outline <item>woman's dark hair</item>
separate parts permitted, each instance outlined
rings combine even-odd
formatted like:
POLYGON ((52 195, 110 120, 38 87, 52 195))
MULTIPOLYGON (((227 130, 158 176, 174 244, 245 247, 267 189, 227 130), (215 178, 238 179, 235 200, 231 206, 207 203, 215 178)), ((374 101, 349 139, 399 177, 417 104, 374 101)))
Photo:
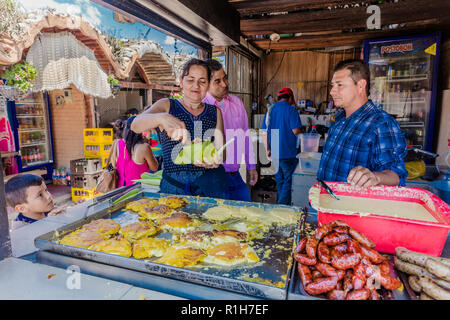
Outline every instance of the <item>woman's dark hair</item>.
POLYGON ((189 60, 183 65, 183 67, 181 75, 182 79, 189 74, 190 68, 195 65, 202 66, 204 67, 207 72, 207 78, 209 82, 211 79, 211 71, 207 63, 203 60, 197 59, 198 58, 193 58, 189 60))
POLYGON ((125 127, 123 131, 123 138, 126 144, 126 148, 131 158, 132 156, 132 151, 135 145, 140 143, 144 143, 145 142, 144 138, 142 134, 138 134, 131 130, 131 125, 134 120, 137 116, 130 116, 126 122, 125 127))
POLYGON ((123 138, 123 132, 126 122, 125 120, 119 119, 117 120, 116 120, 113 126, 113 128, 115 132, 115 138, 123 138))
POLYGON ((358 59, 349 59, 341 61, 335 66, 334 71, 335 72, 345 69, 350 70, 350 76, 355 84, 362 79, 366 80, 366 93, 368 97, 370 94, 370 71, 368 63, 364 60, 358 59))
POLYGON ((34 186, 40 186, 44 180, 41 176, 30 174, 20 174, 8 180, 5 186, 6 201, 9 206, 13 208, 17 205, 27 203, 27 195, 26 193, 28 188, 34 186))

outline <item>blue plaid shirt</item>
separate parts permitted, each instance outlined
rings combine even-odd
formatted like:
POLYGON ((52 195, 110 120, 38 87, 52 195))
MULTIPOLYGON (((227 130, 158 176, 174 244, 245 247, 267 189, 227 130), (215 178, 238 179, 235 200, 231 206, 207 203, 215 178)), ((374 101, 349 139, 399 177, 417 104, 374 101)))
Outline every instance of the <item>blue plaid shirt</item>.
POLYGON ((400 186, 404 186, 408 173, 405 168, 403 160, 407 153, 406 142, 404 135, 397 121, 391 116, 380 108, 375 106, 370 99, 368 102, 347 118, 344 109, 336 115, 335 122, 328 132, 328 137, 323 148, 323 152, 318 173, 318 178, 326 181, 347 182, 347 177, 351 169, 357 166, 362 166, 374 172, 379 172, 385 170, 392 170, 400 177, 400 186))

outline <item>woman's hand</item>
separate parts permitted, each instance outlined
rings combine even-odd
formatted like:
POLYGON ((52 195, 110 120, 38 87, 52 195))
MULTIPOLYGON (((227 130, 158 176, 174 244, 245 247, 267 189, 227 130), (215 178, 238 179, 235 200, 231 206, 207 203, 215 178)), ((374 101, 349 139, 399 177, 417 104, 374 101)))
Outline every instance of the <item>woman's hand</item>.
POLYGON ((184 122, 169 114, 166 114, 162 116, 161 115, 160 124, 161 129, 166 131, 167 135, 173 140, 177 141, 181 140, 184 145, 189 139, 189 134, 187 130, 184 122))
POLYGON ((199 160, 193 163, 195 166, 204 168, 209 169, 211 169, 219 167, 222 162, 222 158, 221 160, 216 154, 215 152, 213 155, 213 161, 211 162, 207 157, 203 157, 203 162, 200 162, 199 160))

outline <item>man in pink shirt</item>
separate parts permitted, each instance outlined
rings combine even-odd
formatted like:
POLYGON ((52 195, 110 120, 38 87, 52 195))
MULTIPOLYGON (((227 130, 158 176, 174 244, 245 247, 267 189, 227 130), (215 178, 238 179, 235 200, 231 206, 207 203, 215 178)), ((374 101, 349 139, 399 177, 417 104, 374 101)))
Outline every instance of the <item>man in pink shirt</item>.
POLYGON ((243 153, 245 156, 245 161, 250 177, 249 184, 253 186, 257 183, 258 175, 248 125, 248 119, 246 111, 242 101, 236 96, 229 94, 228 79, 223 67, 217 60, 209 59, 207 62, 211 71, 211 79, 208 91, 203 102, 216 106, 221 110, 223 118, 225 133, 225 138, 227 142, 234 138, 234 142, 227 145, 225 162, 223 165, 227 174, 229 185, 228 192, 230 200, 252 201, 249 190, 239 172, 243 153))

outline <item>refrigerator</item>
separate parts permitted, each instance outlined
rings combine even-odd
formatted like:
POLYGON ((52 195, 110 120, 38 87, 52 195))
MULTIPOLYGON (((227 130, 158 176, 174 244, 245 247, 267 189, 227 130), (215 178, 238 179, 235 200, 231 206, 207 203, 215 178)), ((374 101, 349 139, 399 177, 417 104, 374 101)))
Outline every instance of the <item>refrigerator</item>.
POLYGON ((16 149, 19 153, 17 157, 18 169, 19 173, 37 169, 46 169, 47 173, 45 179, 49 181, 52 177, 54 157, 52 138, 51 123, 48 94, 39 92, 30 94, 21 100, 9 101, 10 120, 14 134, 16 149))
POLYGON ((393 116, 399 123, 409 146, 432 152, 434 134, 436 107, 436 94, 440 40, 440 34, 368 40, 364 41, 364 59, 369 63, 370 71, 370 99, 377 105, 393 116))

